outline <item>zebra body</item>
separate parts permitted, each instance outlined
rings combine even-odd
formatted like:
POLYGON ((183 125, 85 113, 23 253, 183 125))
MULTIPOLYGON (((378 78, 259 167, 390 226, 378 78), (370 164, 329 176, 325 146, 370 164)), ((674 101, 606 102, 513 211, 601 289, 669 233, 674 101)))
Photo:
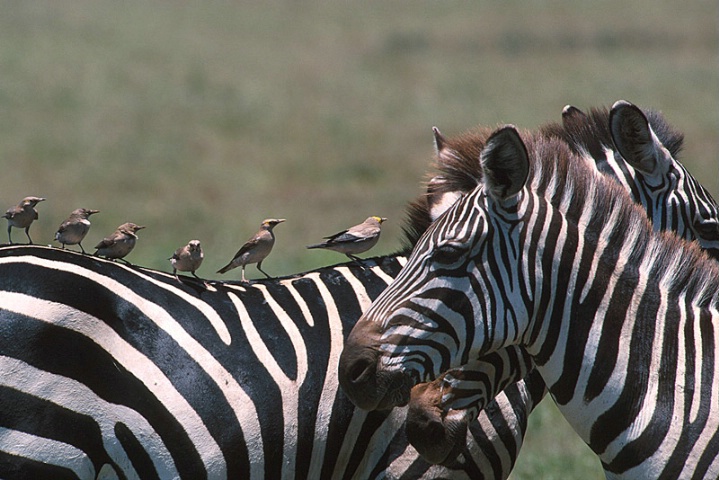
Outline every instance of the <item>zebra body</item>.
POLYGON ((396 281, 385 290, 353 328, 340 361, 340 383, 353 401, 365 409, 405 402, 411 385, 438 377, 443 372, 513 344, 527 349, 564 416, 601 460, 608 478, 717 478, 719 474, 719 360, 716 343, 719 336, 719 266, 697 247, 670 234, 654 232, 644 213, 619 186, 599 174, 559 140, 526 135, 526 143, 512 126, 489 134, 481 150, 477 188, 454 204, 422 237, 396 281))
POLYGON ((403 431, 406 408, 391 412, 366 412, 355 408, 338 389, 336 367, 345 337, 362 312, 402 268, 404 257, 386 257, 324 268, 284 279, 259 281, 251 285, 203 282, 186 277, 180 285, 171 274, 121 265, 72 252, 41 247, 0 248, 0 390, 0 478, 315 478, 506 478, 514 464, 526 430, 527 416, 544 389, 533 386, 531 378, 507 389, 469 431, 466 451, 452 467, 428 465, 409 445, 403 431))
MULTIPOLYGON (((587 115, 573 107, 564 107, 562 124, 552 123, 540 127, 540 134, 564 140, 574 153, 583 157, 598 170, 625 188, 636 202, 643 206, 655 229, 671 229, 681 237, 697 241, 715 258, 719 252, 719 209, 709 193, 675 158, 681 150, 683 136, 668 125, 660 115, 650 110, 645 113, 633 105, 620 100, 610 110, 593 108, 587 115)), ((464 442, 467 425, 496 393, 509 383, 525 377, 533 367, 532 359, 515 347, 510 347, 490 363, 484 358, 448 371, 432 382, 412 391, 407 426, 409 440, 425 458, 435 463, 447 462, 464 442), (437 441, 437 431, 444 431, 445 444, 437 441)), ((467 193, 472 184, 473 170, 481 143, 469 135, 455 139, 441 139, 437 142, 442 184, 433 184, 439 192, 448 191, 448 196, 457 199, 459 190, 467 193)), ((442 203, 435 201, 433 207, 442 203)))

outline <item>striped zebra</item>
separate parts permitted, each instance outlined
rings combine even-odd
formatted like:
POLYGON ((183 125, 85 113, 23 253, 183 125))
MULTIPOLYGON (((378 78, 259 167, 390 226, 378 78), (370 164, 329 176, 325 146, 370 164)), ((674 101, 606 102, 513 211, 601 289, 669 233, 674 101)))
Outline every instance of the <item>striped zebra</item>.
POLYGON ((356 409, 338 389, 336 367, 345 337, 359 316, 400 271, 405 257, 390 256, 334 266, 276 280, 262 280, 250 285, 213 282, 208 285, 186 276, 180 285, 171 274, 123 265, 65 250, 33 246, 0 248, 0 412, 0 477, 8 479, 67 478, 160 478, 325 479, 506 478, 516 460, 526 430, 527 416, 545 389, 537 374, 507 388, 471 427, 458 462, 445 467, 427 464, 407 442, 403 427, 407 409, 372 413, 356 409))
MULTIPOLYGON (((667 124, 662 115, 650 110, 644 113, 637 107, 620 100, 610 110, 593 108, 587 115, 574 107, 564 107, 562 124, 551 123, 539 128, 542 134, 564 140, 575 153, 584 157, 600 171, 624 186, 635 201, 643 206, 656 229, 672 229, 681 237, 697 241, 716 259, 719 255, 719 209, 711 196, 676 158, 681 149, 683 136, 667 124), (618 154, 620 148, 624 156, 618 154)), ((415 387, 412 391, 407 422, 407 435, 413 445, 429 462, 442 463, 452 459, 464 444, 467 425, 481 410, 486 401, 518 378, 524 378, 533 367, 527 353, 511 347, 493 355, 492 362, 484 358, 448 371, 432 382, 415 387)), ((444 181, 441 187, 455 196, 472 184, 472 166, 476 164, 480 143, 471 136, 458 139, 440 139, 444 150, 438 155, 444 181)))
POLYGON ((560 140, 525 133, 523 138, 511 125, 487 134, 477 165, 477 188, 457 201, 421 238, 402 271, 352 329, 341 357, 339 375, 343 389, 357 405, 368 410, 406 403, 413 385, 439 377, 443 372, 513 344, 523 347, 532 358, 561 412, 601 461, 607 478, 719 478, 719 360, 716 341, 719 336, 719 265, 697 246, 666 232, 654 232, 644 212, 619 185, 599 174, 560 140))

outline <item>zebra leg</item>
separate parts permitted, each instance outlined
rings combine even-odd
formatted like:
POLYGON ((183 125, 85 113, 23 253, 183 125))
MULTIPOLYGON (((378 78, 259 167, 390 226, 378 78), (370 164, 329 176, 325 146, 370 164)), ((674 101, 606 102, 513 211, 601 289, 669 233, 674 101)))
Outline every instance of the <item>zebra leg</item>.
POLYGON ((469 425, 488 404, 492 400, 506 388, 526 377, 534 367, 532 359, 522 347, 507 347, 480 359, 455 369, 449 370, 432 382, 416 385, 411 393, 406 427, 408 439, 422 457, 430 463, 451 464, 466 445, 466 436, 469 425))

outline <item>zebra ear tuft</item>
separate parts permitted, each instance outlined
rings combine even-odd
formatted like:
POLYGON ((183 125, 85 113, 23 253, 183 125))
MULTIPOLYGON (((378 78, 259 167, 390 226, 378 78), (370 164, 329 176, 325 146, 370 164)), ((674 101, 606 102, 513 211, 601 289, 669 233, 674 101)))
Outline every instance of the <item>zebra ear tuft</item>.
POLYGON ((489 138, 480 156, 480 161, 483 171, 485 187, 490 195, 501 200, 514 196, 524 187, 529 171, 529 161, 526 147, 514 125, 509 125, 496 130, 489 138))
POLYGON ((633 167, 644 174, 653 175, 660 174, 666 163, 665 150, 654 133, 644 113, 636 106, 621 99, 612 106, 609 118, 609 126, 613 142, 620 155, 633 167))

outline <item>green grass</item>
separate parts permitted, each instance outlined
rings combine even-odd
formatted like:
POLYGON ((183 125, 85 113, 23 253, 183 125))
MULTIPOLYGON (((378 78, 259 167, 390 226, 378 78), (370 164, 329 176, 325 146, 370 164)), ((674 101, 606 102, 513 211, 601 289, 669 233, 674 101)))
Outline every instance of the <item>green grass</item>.
MULTIPOLYGON (((339 254, 304 250, 304 246, 374 214, 390 218, 374 254, 390 253, 399 247, 405 203, 421 192, 421 181, 432 157, 432 125, 450 135, 479 124, 511 123, 530 128, 559 117, 563 105, 609 105, 619 98, 663 110, 670 122, 687 134, 684 161, 714 194, 719 193, 719 133, 716 2, 547 0, 542 2, 401 0, 388 2, 250 1, 233 2, 47 1, 5 2, 0 20, 0 199, 7 207, 29 194, 47 196, 32 232, 37 242, 49 243, 63 217, 79 206, 100 209, 86 243, 88 248, 125 220, 148 225, 129 261, 166 270, 172 250, 196 237, 203 242, 207 259, 198 273, 211 278, 267 216, 289 219, 277 229, 278 245, 262 267, 274 274, 288 274, 344 260, 339 254)), ((597 477, 598 464, 555 414, 545 413, 547 401, 533 421, 514 479, 597 477)))

